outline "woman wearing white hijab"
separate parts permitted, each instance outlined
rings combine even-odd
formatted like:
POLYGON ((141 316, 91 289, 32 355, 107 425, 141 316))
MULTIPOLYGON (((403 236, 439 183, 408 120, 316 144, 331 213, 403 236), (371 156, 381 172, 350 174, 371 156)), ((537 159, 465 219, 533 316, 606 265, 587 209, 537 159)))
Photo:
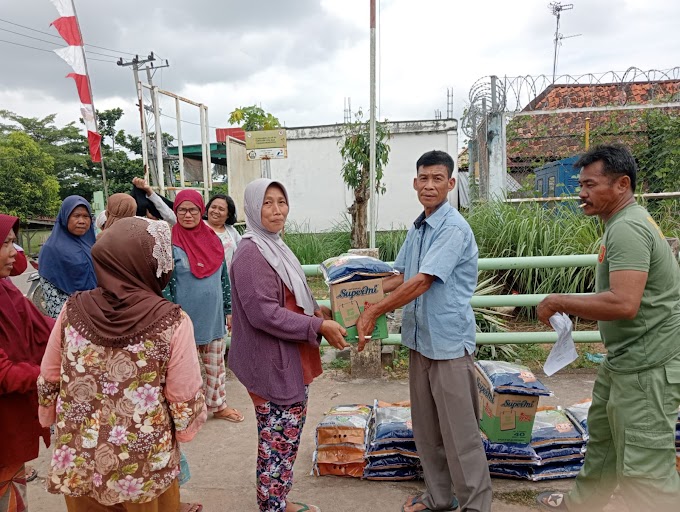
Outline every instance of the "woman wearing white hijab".
POLYGON ((293 481, 293 468, 305 419, 309 383, 322 373, 319 346, 323 335, 332 346, 341 349, 347 347, 344 328, 334 321, 328 308, 320 308, 312 296, 299 261, 280 236, 289 211, 287 192, 281 183, 266 179, 259 179, 250 183, 245 190, 245 209, 247 229, 235 253, 230 270, 232 284, 232 340, 228 360, 229 366, 248 391, 253 401, 258 423, 259 443, 257 466, 257 501, 261 512, 292 512, 317 511, 318 507, 286 501, 293 481))

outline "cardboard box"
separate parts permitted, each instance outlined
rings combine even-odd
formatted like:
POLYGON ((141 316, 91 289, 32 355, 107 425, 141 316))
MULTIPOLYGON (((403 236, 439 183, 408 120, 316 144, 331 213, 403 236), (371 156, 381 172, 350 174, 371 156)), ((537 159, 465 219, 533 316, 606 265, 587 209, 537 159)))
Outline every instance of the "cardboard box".
POLYGON ((481 370, 477 369, 476 377, 480 403, 480 427, 491 442, 506 443, 516 443, 527 444, 531 442, 532 430, 539 400, 539 396, 499 393, 495 392, 491 383, 488 378, 481 370))
MULTIPOLYGON (((356 322, 363 311, 368 307, 381 301, 384 297, 382 278, 334 284, 330 286, 331 309, 335 320, 347 329, 346 341, 357 341, 356 322)), ((384 339, 388 337, 386 315, 381 315, 376 322, 375 329, 371 335, 371 339, 384 339)))

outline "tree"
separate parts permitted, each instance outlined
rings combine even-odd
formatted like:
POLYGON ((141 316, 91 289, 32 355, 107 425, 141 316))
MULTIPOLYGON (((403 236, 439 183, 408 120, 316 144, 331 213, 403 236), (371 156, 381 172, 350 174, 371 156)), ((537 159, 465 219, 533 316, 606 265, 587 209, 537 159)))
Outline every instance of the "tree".
POLYGON ((40 216, 52 217, 57 214, 59 207, 59 185, 57 180, 53 175, 54 159, 26 134, 19 132, 14 132, 7 135, 0 135, 0 211, 7 214, 18 216, 23 220, 40 216))
MULTIPOLYGON (((361 109, 356 113, 354 122, 347 123, 344 127, 344 135, 338 143, 343 161, 343 166, 341 171, 343 179, 347 186, 354 191, 354 201, 348 210, 351 216, 352 223, 351 234, 351 248, 368 248, 367 223, 367 206, 371 194, 370 185, 370 142, 369 121, 363 121, 363 114, 361 109)), ((386 190, 383 181, 383 171, 389 160, 390 147, 386 142, 390 136, 386 123, 376 123, 376 146, 375 193, 384 194, 386 190)))
POLYGON ((0 123, 0 136, 18 132, 23 132, 39 145, 41 149, 53 158, 54 164, 51 172, 58 180, 62 199, 67 196, 75 193, 90 199, 93 191, 101 187, 100 171, 91 164, 90 160, 87 140, 79 128, 72 122, 63 127, 57 127, 54 123, 57 114, 52 114, 42 118, 34 118, 24 117, 6 110, 0 110, 0 121, 7 121, 0 123))
POLYGON ((255 105, 245 107, 240 107, 232 111, 228 120, 230 124, 240 126, 246 131, 269 130, 281 127, 280 121, 270 113, 265 112, 263 109, 255 105))
MULTIPOLYGON (((97 110, 98 129, 102 137, 102 155, 105 166, 109 194, 130 191, 132 178, 143 174, 143 163, 141 158, 130 158, 128 151, 141 156, 141 138, 126 134, 123 130, 117 130, 116 125, 125 113, 120 107, 101 111, 97 110), (107 144, 107 136, 111 143, 107 144), (115 148, 118 143, 119 149, 115 148)), ((99 177, 101 172, 99 164, 93 164, 93 169, 99 177)), ((164 133, 164 143, 171 142, 173 137, 164 133)), ((95 190, 101 190, 101 181, 97 181, 95 190)))
MULTIPOLYGON (((51 173, 58 179, 60 195, 62 199, 70 195, 80 195, 91 201, 95 191, 103 189, 100 164, 91 162, 87 140, 82 129, 72 122, 63 127, 58 127, 54 124, 56 113, 42 118, 29 118, 4 110, 0 110, 0 135, 21 132, 27 134, 40 148, 55 160, 51 173)), ((141 155, 141 139, 116 129, 116 124, 123 115, 123 109, 115 108, 97 112, 98 120, 98 128, 103 136, 101 149, 107 175, 109 193, 126 192, 130 190, 132 178, 143 173, 143 164, 140 158, 130 158, 128 152, 141 155)))
POLYGON ((108 136, 111 140, 111 149, 115 152, 115 145, 117 141, 117 135, 118 133, 115 128, 115 124, 121 119, 124 113, 121 108, 113 108, 101 112, 98 110, 96 111, 98 130, 102 138, 102 144, 104 144, 104 138, 108 136))
POLYGON ((142 156, 142 142, 141 137, 132 135, 126 134, 124 130, 119 130, 115 136, 115 142, 137 156, 142 156))

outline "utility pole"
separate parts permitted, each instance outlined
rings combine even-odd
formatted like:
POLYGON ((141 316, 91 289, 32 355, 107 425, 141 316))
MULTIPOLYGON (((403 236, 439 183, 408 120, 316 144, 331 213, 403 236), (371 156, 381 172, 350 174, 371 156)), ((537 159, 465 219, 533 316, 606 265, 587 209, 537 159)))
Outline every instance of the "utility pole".
POLYGON ((562 5, 558 0, 557 2, 551 2, 548 6, 552 13, 556 18, 556 28, 554 40, 554 49, 553 70, 552 83, 555 84, 558 47, 563 36, 559 32, 560 24, 561 12, 564 11, 573 9, 573 4, 566 4, 562 5))
POLYGON ((369 184, 370 190, 369 199, 370 210, 369 225, 370 231, 369 248, 376 248, 376 220, 377 214, 376 179, 376 0, 370 0, 370 95, 369 146, 369 184))
MULTIPOLYGON (((133 72, 135 88, 137 95, 140 118, 140 124, 142 143, 142 153, 144 165, 144 173, 145 179, 149 180, 148 133, 146 119, 143 107, 143 89, 139 77, 139 71, 143 69, 147 71, 147 79, 152 86, 152 76, 149 69, 159 69, 165 67, 169 67, 169 63, 166 59, 163 65, 154 67, 153 63, 156 59, 152 51, 148 56, 141 59, 137 54, 131 61, 125 62, 121 57, 116 63, 122 67, 131 67, 133 72), (145 65, 150 64, 151 68, 145 65)), ((156 184, 160 185, 161 176, 157 172, 156 179, 156 184)), ((155 108, 155 97, 152 93, 152 103, 155 108)), ((155 119, 156 123, 159 123, 160 119, 155 119)), ((158 140, 157 142, 157 151, 158 149, 158 140)))

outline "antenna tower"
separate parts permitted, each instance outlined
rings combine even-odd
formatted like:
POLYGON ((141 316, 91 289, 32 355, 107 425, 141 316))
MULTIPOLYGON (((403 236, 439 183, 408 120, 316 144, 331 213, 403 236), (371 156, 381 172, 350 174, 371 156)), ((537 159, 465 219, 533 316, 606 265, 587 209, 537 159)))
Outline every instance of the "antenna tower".
MULTIPOLYGON (((556 28, 554 40, 553 76, 552 79, 553 84, 555 81, 558 52, 558 48, 564 36, 559 33, 561 12, 573 9, 573 4, 563 4, 558 1, 549 3, 548 7, 556 18, 556 28)), ((576 36, 566 36, 569 37, 578 37, 576 36)))

